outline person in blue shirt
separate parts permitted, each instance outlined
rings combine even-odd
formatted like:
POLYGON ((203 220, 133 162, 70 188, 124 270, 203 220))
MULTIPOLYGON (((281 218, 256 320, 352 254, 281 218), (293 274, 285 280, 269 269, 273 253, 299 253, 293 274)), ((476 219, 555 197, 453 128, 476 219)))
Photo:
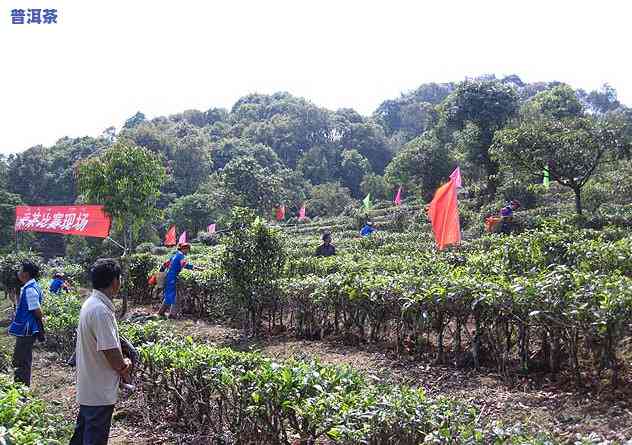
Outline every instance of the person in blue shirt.
POLYGON ((30 261, 22 262, 18 278, 23 285, 20 292, 14 319, 9 328, 8 333, 16 338, 12 363, 15 370, 14 380, 30 387, 31 380, 32 356, 33 345, 36 339, 44 342, 45 338, 43 319, 43 313, 41 307, 43 299, 43 293, 36 280, 39 278, 39 267, 30 261))
POLYGON ((65 281, 63 273, 55 273, 49 289, 50 292, 56 294, 60 294, 62 290, 68 293, 69 287, 65 281))
POLYGON ((360 231, 360 236, 364 237, 368 236, 375 232, 376 232, 376 230, 373 226, 373 222, 367 222, 362 228, 360 231))
POLYGON ((172 318, 176 315, 173 312, 173 307, 176 303, 177 295, 177 285, 178 277, 182 269, 195 270, 203 270, 188 263, 185 257, 190 251, 190 243, 180 243, 174 255, 169 259, 169 268, 165 277, 164 292, 164 300, 158 312, 158 316, 164 316, 168 308, 169 310, 169 317, 172 318))

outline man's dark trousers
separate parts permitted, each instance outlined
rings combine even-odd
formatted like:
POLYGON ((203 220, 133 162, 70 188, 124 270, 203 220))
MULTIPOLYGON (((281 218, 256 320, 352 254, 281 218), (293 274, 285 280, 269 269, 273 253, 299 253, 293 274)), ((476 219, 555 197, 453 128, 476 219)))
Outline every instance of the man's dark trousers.
POLYGON ((114 405, 106 406, 93 406, 81 405, 74 432, 69 445, 106 445, 108 441, 114 405))
POLYGON ((30 387, 31 379, 32 357, 33 345, 35 341, 35 337, 31 335, 28 336, 24 336, 16 337, 15 347, 13 357, 12 364, 15 369, 15 375, 14 379, 16 382, 20 382, 30 387))

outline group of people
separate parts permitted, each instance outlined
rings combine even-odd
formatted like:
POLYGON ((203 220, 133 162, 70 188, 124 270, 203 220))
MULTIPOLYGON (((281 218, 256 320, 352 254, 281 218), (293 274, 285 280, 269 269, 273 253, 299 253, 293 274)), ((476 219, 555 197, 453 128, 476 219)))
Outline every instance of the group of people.
MULTIPOLYGON (((115 259, 98 259, 90 269, 92 292, 82 305, 78 323, 74 362, 76 366, 76 398, 79 405, 79 411, 70 445, 107 445, 114 407, 117 401, 120 386, 130 382, 131 377, 132 361, 123 354, 122 340, 119 333, 113 300, 117 297, 121 288, 121 267, 115 259)), ((15 372, 15 381, 30 387, 34 342, 46 340, 42 306, 44 295, 38 281, 41 271, 36 264, 26 261, 21 264, 18 279, 22 285, 14 317, 8 332, 16 338, 12 362, 15 372)), ((181 243, 163 268, 165 274, 164 297, 158 313, 163 316, 168 310, 171 317, 177 298, 177 281, 182 269, 201 270, 184 259, 192 247, 187 243, 181 243)), ((68 291, 70 287, 62 274, 56 273, 49 289, 52 293, 68 291)))
MULTIPOLYGON (((76 398, 79 405, 79 412, 70 445, 102 445, 107 444, 114 406, 118 397, 118 389, 120 384, 129 380, 130 376, 131 360, 123 357, 113 301, 121 287, 121 268, 117 261, 112 259, 101 259, 96 261, 90 270, 90 275, 93 291, 83 304, 80 311, 76 343, 76 398)), ((40 275, 40 268, 29 260, 21 264, 18 278, 22 285, 13 321, 9 327, 9 334, 16 338, 12 363, 15 370, 15 381, 30 387, 32 362, 33 346, 36 341, 45 342, 44 314, 42 310, 43 292, 37 281, 40 275)), ((55 277, 53 290, 60 291, 64 286, 57 281, 64 277, 55 277)))

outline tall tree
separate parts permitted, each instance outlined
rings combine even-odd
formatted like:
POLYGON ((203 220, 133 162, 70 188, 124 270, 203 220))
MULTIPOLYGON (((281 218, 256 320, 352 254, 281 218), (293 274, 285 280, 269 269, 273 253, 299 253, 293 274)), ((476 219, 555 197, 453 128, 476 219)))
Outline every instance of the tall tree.
POLYGON ((202 194, 191 194, 193 195, 184 196, 175 200, 166 210, 166 219, 169 224, 176 224, 180 230, 185 230, 194 235, 201 231, 205 231, 206 227, 212 222, 216 221, 224 213, 219 205, 223 204, 214 201, 214 196, 202 194))
POLYGON ((146 121, 146 117, 145 116, 142 112, 139 111, 125 121, 123 128, 133 128, 146 121))
POLYGON ((601 163, 608 154, 613 154, 620 150, 622 145, 630 143, 622 135, 623 128, 617 123, 588 117, 577 117, 558 120, 544 118, 524 122, 516 128, 508 128, 497 133, 492 151, 494 157, 505 161, 516 167, 534 175, 540 175, 545 168, 549 171, 550 178, 573 190, 575 197, 575 206, 578 214, 582 215, 581 191, 601 163))
POLYGON ((156 202, 159 195, 160 188, 166 180, 166 174, 159 158, 149 150, 136 146, 118 142, 98 157, 90 158, 79 165, 78 176, 79 188, 83 197, 84 202, 104 205, 106 210, 112 217, 116 228, 124 234, 124 243, 126 248, 131 250, 134 246, 134 238, 140 230, 149 220, 157 215, 156 202))
POLYGON ((364 176, 371 172, 371 167, 367 159, 360 154, 357 150, 346 150, 342 152, 342 158, 340 171, 342 180, 344 185, 351 190, 353 196, 357 198, 361 196, 361 184, 364 176))
POLYGON ((258 210, 261 214, 266 214, 283 199, 283 174, 285 170, 274 172, 262 165, 252 156, 244 156, 233 159, 221 170, 220 174, 225 191, 232 199, 233 203, 240 206, 258 210))
POLYGON ((488 191, 492 196, 496 193, 499 164, 489 156, 489 151, 495 132, 503 128, 516 113, 518 108, 518 97, 514 88, 499 81, 476 80, 474 81, 466 81, 458 85, 455 91, 449 95, 441 107, 444 119, 449 129, 462 130, 469 123, 476 125, 479 130, 479 140, 469 145, 467 152, 468 157, 474 162, 480 163, 485 168, 488 191))
POLYGON ((578 97, 577 93, 569 85, 561 84, 550 89, 539 93, 532 98, 532 100, 525 105, 524 109, 529 110, 524 114, 541 115, 555 119, 561 119, 581 116, 584 112, 584 108, 578 97))
POLYGON ((392 188, 403 186, 407 190, 414 190, 429 198, 434 191, 449 175, 453 166, 446 146, 433 133, 417 138, 408 143, 396 156, 386 168, 385 178, 392 188))

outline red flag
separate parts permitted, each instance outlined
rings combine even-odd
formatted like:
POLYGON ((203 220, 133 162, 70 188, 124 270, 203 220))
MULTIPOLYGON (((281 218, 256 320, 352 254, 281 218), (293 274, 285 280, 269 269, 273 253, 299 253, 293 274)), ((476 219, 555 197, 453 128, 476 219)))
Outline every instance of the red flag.
POLYGON ((440 187, 436 192, 429 209, 428 215, 432 224, 436 242, 439 250, 443 250, 448 244, 460 244, 461 237, 456 189, 457 187, 456 181, 453 179, 446 184, 440 187))
POLYGON ((187 242, 187 233, 185 230, 180 236, 178 242, 178 244, 183 244, 187 242))
POLYGON ((165 237, 164 244, 164 245, 168 247, 175 246, 176 244, 176 226, 172 225, 167 232, 165 237))
POLYGON ((299 209, 299 213, 298 218, 300 222, 306 218, 306 211, 305 206, 303 206, 299 209))
POLYGON ((277 207, 276 212, 276 219, 277 221, 281 221, 285 219, 285 206, 283 205, 279 207, 277 207))
POLYGON ((35 232, 54 233, 105 238, 109 236, 111 221, 111 216, 105 212, 103 206, 97 205, 79 205, 75 206, 16 206, 15 211, 16 218, 14 228, 16 232, 22 231, 35 232))
POLYGON ((394 199, 394 204, 398 206, 401 205, 401 195, 402 187, 400 186, 396 195, 394 199))
POLYGON ((216 229, 216 224, 212 224, 208 225, 208 233, 212 233, 211 234, 215 233, 216 229))

